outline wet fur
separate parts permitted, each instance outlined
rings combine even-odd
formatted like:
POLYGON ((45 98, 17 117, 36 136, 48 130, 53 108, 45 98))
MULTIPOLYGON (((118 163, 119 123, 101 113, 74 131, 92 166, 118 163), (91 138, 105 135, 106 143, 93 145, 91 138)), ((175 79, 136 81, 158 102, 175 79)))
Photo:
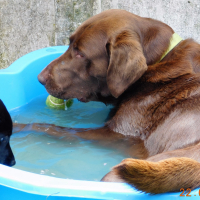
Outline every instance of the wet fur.
POLYGON ((10 115, 7 110, 4 104, 0 98, 0 164, 3 164, 9 166, 13 166, 15 163, 15 159, 12 151, 10 145, 10 138, 12 134, 13 125, 12 122, 10 115))
POLYGON ((80 26, 71 37, 69 49, 60 57, 48 65, 40 74, 38 78, 50 94, 62 99, 77 98, 83 102, 98 101, 114 105, 110 120, 108 120, 103 128, 94 130, 78 131, 77 136, 87 139, 111 141, 113 146, 118 141, 123 141, 131 156, 139 159, 125 159, 101 180, 104 181, 126 182, 140 190, 149 193, 160 193, 190 188, 194 189, 200 185, 199 165, 200 159, 200 73, 200 45, 192 39, 187 39, 182 41, 160 61, 163 54, 168 48, 171 36, 174 32, 172 28, 159 21, 147 18, 143 18, 122 10, 108 10, 89 19, 80 26))

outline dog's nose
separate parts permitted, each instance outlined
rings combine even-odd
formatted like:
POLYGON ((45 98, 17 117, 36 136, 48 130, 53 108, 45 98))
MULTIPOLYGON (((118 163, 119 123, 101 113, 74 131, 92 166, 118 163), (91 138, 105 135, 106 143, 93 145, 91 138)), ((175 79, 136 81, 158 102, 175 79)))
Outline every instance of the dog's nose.
POLYGON ((16 163, 15 159, 11 161, 10 166, 11 167, 15 165, 16 163))
POLYGON ((39 82, 43 85, 46 85, 47 81, 49 77, 51 66, 51 64, 49 65, 42 70, 38 76, 38 78, 39 82))
POLYGON ((38 81, 43 85, 47 84, 46 83, 46 78, 45 80, 44 76, 41 75, 41 72, 38 76, 38 81))

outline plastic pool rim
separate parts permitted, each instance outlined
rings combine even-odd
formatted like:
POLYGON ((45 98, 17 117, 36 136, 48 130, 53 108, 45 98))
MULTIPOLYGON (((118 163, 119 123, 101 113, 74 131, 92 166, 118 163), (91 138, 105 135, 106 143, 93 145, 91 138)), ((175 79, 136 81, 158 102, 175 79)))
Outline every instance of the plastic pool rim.
MULTIPOLYGON (((147 198, 156 199, 160 198, 165 199, 176 199, 181 193, 171 193, 152 196, 136 191, 128 185, 124 183, 108 183, 88 181, 84 181, 58 178, 26 172, 18 169, 11 168, 6 166, 0 165, 0 199, 18 199, 17 196, 20 196, 20 200, 27 199, 31 200, 32 199, 37 200, 46 198, 51 199, 92 199, 136 199, 147 198)), ((68 46, 56 46, 37 50, 26 55, 17 60, 9 68, 0 70, 0 85, 6 85, 6 87, 1 88, 0 95, 0 99, 2 99, 9 111, 26 104, 31 101, 35 97, 46 93, 45 88, 37 81, 37 76, 42 69, 53 60, 62 54, 67 50, 68 46)), ((197 189, 193 194, 198 194, 197 189)))

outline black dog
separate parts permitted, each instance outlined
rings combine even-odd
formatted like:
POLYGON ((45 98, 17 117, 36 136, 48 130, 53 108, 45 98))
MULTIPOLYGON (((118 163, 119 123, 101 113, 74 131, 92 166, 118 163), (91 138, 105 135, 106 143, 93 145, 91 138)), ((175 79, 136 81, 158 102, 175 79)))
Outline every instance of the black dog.
POLYGON ((15 159, 9 143, 11 134, 12 134, 13 124, 10 115, 7 110, 3 102, 0 99, 0 164, 5 164, 3 165, 12 166, 16 164, 15 159))

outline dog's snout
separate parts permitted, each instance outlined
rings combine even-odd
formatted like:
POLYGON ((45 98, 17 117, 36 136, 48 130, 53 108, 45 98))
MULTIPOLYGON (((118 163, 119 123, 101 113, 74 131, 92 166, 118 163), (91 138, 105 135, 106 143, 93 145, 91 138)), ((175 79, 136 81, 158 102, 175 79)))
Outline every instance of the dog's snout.
POLYGON ((43 85, 45 85, 47 80, 46 79, 45 77, 41 75, 41 72, 38 76, 38 81, 43 85))
POLYGON ((46 85, 46 83, 48 79, 50 72, 51 66, 52 68, 51 64, 49 65, 42 70, 42 71, 38 76, 38 80, 42 85, 46 85))
POLYGON ((9 167, 10 166, 11 167, 15 165, 16 163, 15 159, 13 159, 10 163, 9 167))

